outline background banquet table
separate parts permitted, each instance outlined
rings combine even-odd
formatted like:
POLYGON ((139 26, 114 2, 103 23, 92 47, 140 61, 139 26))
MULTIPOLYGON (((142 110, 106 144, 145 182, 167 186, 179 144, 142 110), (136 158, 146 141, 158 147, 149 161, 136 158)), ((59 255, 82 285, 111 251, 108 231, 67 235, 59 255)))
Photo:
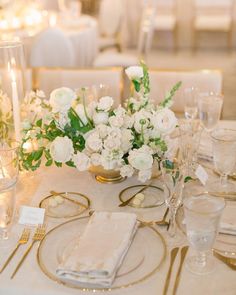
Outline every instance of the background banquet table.
MULTIPOLYGON (((82 15, 76 20, 71 19, 63 20, 63 22, 56 24, 56 28, 60 29, 64 34, 67 39, 71 42, 75 59, 74 57, 73 67, 88 67, 92 65, 98 51, 98 30, 97 23, 96 19, 90 16, 86 15, 82 15)), ((25 51, 26 62, 29 67, 30 65, 30 59, 32 47, 40 31, 32 32, 27 31, 29 30, 21 30, 16 34, 22 41, 24 45, 25 51)))
MULTIPOLYGON (((140 219, 147 220, 156 219, 162 216, 165 209, 163 205, 159 208, 135 210, 131 208, 126 208, 120 209, 118 206, 119 202, 118 195, 121 190, 130 185, 137 184, 137 179, 134 177, 118 184, 109 185, 98 183, 90 173, 86 172, 82 173, 70 168, 58 168, 52 167, 47 169, 43 168, 33 174, 22 174, 17 187, 17 201, 18 207, 22 204, 37 206, 42 198, 48 195, 50 190, 61 191, 77 191, 89 196, 92 202, 92 209, 101 210, 117 211, 121 210, 137 212, 140 219)), ((71 289, 52 281, 43 274, 37 264, 35 247, 13 280, 10 280, 10 276, 17 262, 24 251, 23 246, 8 267, 0 276, 0 295, 61 295, 86 294, 88 293, 75 289, 71 289)), ((191 294, 194 295, 204 294, 213 295, 219 295, 223 294, 228 295, 235 294, 236 286, 235 273, 225 265, 217 261, 217 268, 215 272, 209 275, 199 276, 192 274, 183 268, 178 294, 185 295, 191 294)), ((125 289, 111 291, 111 294, 130 295, 141 295, 146 294, 151 295, 158 294, 162 294, 165 279, 169 263, 169 253, 167 258, 159 271, 142 283, 125 289)), ((236 129, 236 121, 221 121, 220 126, 236 129)), ((1 248, 0 255, 0 264, 1 266, 10 250, 5 248, 1 248)), ((48 228, 52 228, 60 222, 50 219, 46 219, 48 228)), ((13 234, 19 235, 22 229, 19 225, 13 225, 13 234)), ((157 228, 165 237, 168 240, 165 229, 157 228)), ((172 276, 174 279, 178 265, 176 262, 172 276)), ((171 281, 169 292, 173 286, 173 281, 171 281)), ((182 244, 186 244, 185 237, 182 244)), ((96 241, 94 241, 94 248, 96 245, 96 241)), ((179 261, 179 255, 176 260, 179 261)))

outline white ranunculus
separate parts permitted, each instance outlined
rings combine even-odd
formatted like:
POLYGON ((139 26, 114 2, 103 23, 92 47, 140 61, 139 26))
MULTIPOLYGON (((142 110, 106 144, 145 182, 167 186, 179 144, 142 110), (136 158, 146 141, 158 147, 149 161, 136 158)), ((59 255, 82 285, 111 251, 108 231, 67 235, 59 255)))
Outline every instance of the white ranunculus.
POLYGON ((122 132, 121 143, 121 148, 125 154, 127 152, 131 149, 132 145, 132 142, 134 138, 134 137, 131 130, 129 129, 124 129, 120 132, 122 132))
POLYGON ((152 155, 151 150, 150 148, 146 146, 142 146, 141 148, 137 149, 135 149, 129 152, 128 160, 130 165, 132 165, 132 167, 138 170, 144 170, 151 169, 153 164, 153 159, 152 155))
POLYGON ((95 124, 96 125, 103 124, 107 124, 108 122, 109 116, 107 112, 95 112, 93 116, 93 120, 95 124))
POLYGON ((93 153, 93 155, 92 153, 90 157, 91 163, 92 165, 97 166, 101 165, 101 155, 98 153, 93 153))
POLYGON ((124 118, 124 126, 122 127, 127 128, 132 128, 134 124, 134 115, 125 115, 124 118))
POLYGON ((118 149, 120 147, 120 143, 121 143, 119 138, 114 138, 110 136, 109 136, 105 139, 104 144, 104 148, 110 150, 118 149))
POLYGON ((76 167, 79 171, 84 171, 88 170, 88 169, 90 165, 90 161, 89 157, 85 154, 81 152, 79 152, 73 156, 73 161, 76 167))
POLYGON ((116 116, 111 116, 109 119, 109 123, 112 127, 116 127, 118 128, 122 127, 123 123, 124 125, 124 120, 122 116, 118 116, 118 115, 116 116))
POLYGON ((128 67, 125 71, 127 75, 130 80, 134 80, 138 79, 138 80, 142 78, 144 74, 143 72, 143 68, 140 66, 130 66, 132 67, 128 67))
POLYGON ((163 134, 169 134, 174 131, 175 128, 177 124, 177 119, 173 111, 170 110, 166 108, 165 108, 160 111, 159 111, 154 114, 153 115, 151 120, 154 127, 155 128, 161 132, 163 134))
POLYGON ((94 152, 97 152, 101 150, 102 148, 102 141, 97 132, 91 132, 87 138, 86 141, 86 148, 94 152))
POLYGON ((138 180, 142 182, 145 182, 151 178, 152 174, 152 169, 148 169, 146 170, 140 170, 138 174, 138 180))
POLYGON ((52 111, 55 112, 65 112, 69 110, 72 105, 73 101, 76 99, 76 95, 74 91, 72 89, 65 87, 61 87, 63 88, 59 88, 52 91, 50 95, 50 104, 52 107, 52 111))
POLYGON ((72 157, 74 152, 72 140, 66 136, 65 137, 61 137, 57 136, 51 144, 50 147, 50 153, 54 161, 61 163, 65 163, 69 161, 72 157))
POLYGON ((86 125, 88 122, 88 120, 85 113, 84 105, 82 104, 78 104, 75 108, 75 110, 78 115, 83 123, 84 124, 86 125))
POLYGON ((125 165, 120 168, 120 173, 122 177, 131 177, 133 175, 134 171, 133 167, 130 165, 125 165))
POLYGON ((114 102, 113 98, 109 96, 105 96, 100 98, 97 106, 98 110, 101 110, 107 112, 110 110, 114 102))

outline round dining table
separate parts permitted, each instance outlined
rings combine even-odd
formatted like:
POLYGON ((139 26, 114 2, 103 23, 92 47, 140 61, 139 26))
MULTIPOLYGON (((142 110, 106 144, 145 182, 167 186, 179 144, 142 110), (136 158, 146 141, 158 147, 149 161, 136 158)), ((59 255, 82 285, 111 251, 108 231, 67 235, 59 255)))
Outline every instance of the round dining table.
MULTIPOLYGON (((71 43, 73 50, 74 61, 73 66, 78 68, 79 67, 87 67, 92 66, 94 60, 98 52, 98 28, 97 21, 94 17, 86 15, 81 15, 75 19, 67 17, 68 18, 64 18, 58 14, 57 19, 57 23, 52 25, 61 30, 71 43)), ((14 36, 19 38, 23 42, 25 51, 26 62, 28 66, 31 66, 30 61, 31 52, 34 41, 43 29, 42 27, 40 28, 28 29, 28 28, 20 30, 14 33, 14 36)))
MULTIPOLYGON (((160 219, 166 209, 164 204, 158 207, 149 209, 140 209, 128 207, 118 208, 120 202, 118 196, 120 191, 128 186, 138 184, 137 178, 134 176, 120 183, 114 184, 105 184, 97 182, 92 174, 88 172, 79 172, 75 169, 67 167, 60 168, 54 167, 42 168, 33 173, 22 173, 18 181, 16 194, 18 213, 20 205, 38 206, 41 200, 47 196, 51 190, 58 191, 70 191, 83 193, 91 199, 91 209, 103 211, 118 211, 133 212, 137 213, 138 218, 147 221, 160 219)), ((0 295, 68 295, 91 294, 92 292, 84 291, 67 287, 52 280, 41 271, 36 258, 37 249, 36 244, 14 278, 11 281, 10 277, 16 265, 26 248, 22 247, 5 270, 0 275, 0 295)), ((182 295, 197 295, 201 294, 214 295, 232 295, 236 294, 236 287, 235 272, 220 261, 216 260, 216 268, 213 273, 205 275, 197 275, 190 272, 183 266, 177 294, 182 295)), ((148 278, 140 283, 130 287, 109 291, 108 294, 121 295, 154 295, 163 294, 163 290, 170 261, 170 251, 173 246, 170 242, 166 228, 155 225, 155 229, 164 237, 167 247, 167 253, 165 261, 157 271, 148 278)), ((22 231, 23 226, 17 223, 18 214, 16 214, 15 220, 12 230, 12 245, 22 231)), ((172 294, 174 279, 177 272, 180 259, 180 255, 178 255, 172 272, 168 294, 172 294)), ((55 219, 47 217, 45 221, 48 230, 65 221, 65 219, 55 219)), ((11 248, 4 247, 1 242, 0 255, 0 266, 3 264, 11 248)), ((221 121, 220 126, 236 129, 236 121, 221 121)), ((183 235, 182 242, 182 246, 187 245, 186 237, 183 235)), ((199 189, 203 191, 206 189, 199 183, 199 189)), ((96 251, 96 241, 94 241, 94 251, 96 251)), ((105 292, 96 291, 97 295, 105 292)), ((88 215, 88 210, 82 214, 88 215)), ((141 246, 145 247, 145 240, 141 246)), ((187 255, 192 254, 190 249, 187 255)), ((218 177, 212 174, 210 177, 218 177)), ((61 234, 63 240, 63 231, 61 234)))

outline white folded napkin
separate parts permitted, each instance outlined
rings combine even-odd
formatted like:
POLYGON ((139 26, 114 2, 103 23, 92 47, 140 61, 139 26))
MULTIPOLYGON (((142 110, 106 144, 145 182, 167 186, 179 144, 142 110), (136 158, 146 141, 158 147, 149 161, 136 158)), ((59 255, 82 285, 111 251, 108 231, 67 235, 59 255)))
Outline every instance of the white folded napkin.
POLYGON ((226 206, 223 212, 222 218, 221 219, 219 232, 222 233, 227 234, 236 235, 236 214, 235 216, 236 210, 236 206, 226 206))
POLYGON ((78 240, 74 248, 71 252, 58 267, 56 274, 62 279, 72 281, 75 283, 84 283, 96 286, 108 287, 112 285, 114 279, 117 271, 121 264, 130 246, 137 228, 136 214, 119 212, 95 212, 91 217, 84 231, 78 240))

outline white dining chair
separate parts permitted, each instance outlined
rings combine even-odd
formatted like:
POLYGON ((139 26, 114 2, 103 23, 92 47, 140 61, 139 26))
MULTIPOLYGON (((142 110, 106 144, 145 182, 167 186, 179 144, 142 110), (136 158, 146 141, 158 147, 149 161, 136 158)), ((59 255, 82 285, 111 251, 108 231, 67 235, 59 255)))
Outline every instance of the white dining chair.
POLYGON ((120 52, 121 50, 120 33, 122 21, 123 10, 122 1, 120 0, 102 0, 100 3, 99 16, 98 18, 100 35, 99 42, 99 47, 102 51, 108 48, 115 47, 120 52))
POLYGON ((38 35, 36 36, 32 46, 30 57, 30 67, 71 67, 74 65, 74 52, 73 47, 70 40, 59 28, 52 27, 43 31, 38 35))
POLYGON ((195 13, 193 21, 193 49, 197 49, 199 33, 206 32, 221 32, 226 33, 227 37, 228 49, 232 48, 232 36, 233 26, 234 4, 235 0, 194 0, 194 13, 195 13))
POLYGON ((33 81, 34 89, 39 89, 43 90, 48 98, 52 90, 56 88, 63 87, 68 87, 74 89, 78 89, 82 87, 88 87, 102 85, 108 85, 108 95, 112 96, 115 101, 115 106, 117 106, 121 103, 121 99, 123 88, 123 68, 116 68, 102 68, 96 69, 92 68, 82 69, 46 68, 35 68, 33 71, 33 81))
POLYGON ((94 67, 101 67, 118 66, 127 67, 139 64, 140 59, 146 59, 151 48, 152 42, 153 31, 153 27, 155 12, 155 8, 149 6, 145 6, 143 10, 140 25, 139 32, 139 36, 137 48, 137 53, 135 54, 121 53, 112 51, 108 51, 98 54, 94 62, 94 67))
MULTIPOLYGON (((181 81, 182 84, 180 88, 174 96, 173 101, 174 103, 171 109, 178 113, 184 113, 184 88, 196 87, 200 90, 198 91, 203 93, 208 92, 222 93, 222 74, 220 70, 206 70, 208 69, 200 70, 163 70, 149 69, 150 85, 151 90, 150 94, 150 98, 153 99, 156 104, 162 102, 165 96, 177 82, 181 81)), ((127 89, 127 77, 125 83, 127 89)), ((125 91, 125 95, 127 98, 127 94, 125 91)))
POLYGON ((151 0, 156 9, 156 14, 154 24, 154 33, 157 32, 171 32, 173 37, 173 47, 176 51, 178 47, 178 28, 177 7, 177 0, 151 0))

